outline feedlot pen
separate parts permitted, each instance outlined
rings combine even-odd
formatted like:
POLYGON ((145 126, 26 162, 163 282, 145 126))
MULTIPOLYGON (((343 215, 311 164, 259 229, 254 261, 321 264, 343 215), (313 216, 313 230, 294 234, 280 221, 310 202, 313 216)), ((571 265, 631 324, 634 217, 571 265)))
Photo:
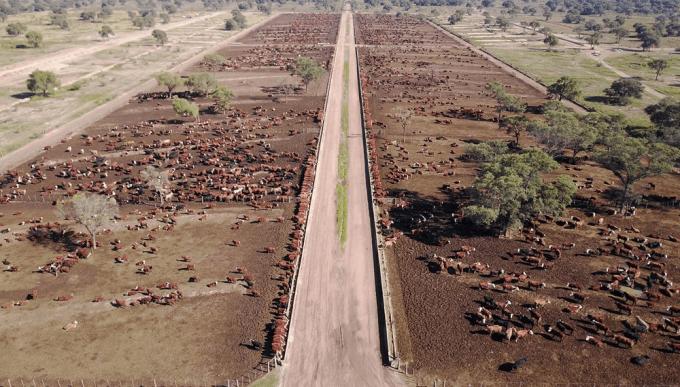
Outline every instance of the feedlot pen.
POLYGON ((237 95, 227 112, 210 113, 211 100, 178 89, 174 93, 200 104, 200 121, 175 115, 165 90, 144 94, 75 137, 69 138, 0 178, 0 260, 4 261, 0 278, 0 383, 50 385, 110 384, 165 385, 216 385, 242 376, 280 349, 273 335, 274 321, 283 318, 292 271, 298 259, 304 219, 305 172, 314 165, 314 152, 323 112, 327 74, 306 89, 286 69, 300 55, 312 56, 324 66, 331 61, 332 47, 323 47, 335 41, 340 15, 324 14, 281 14, 220 52, 228 60, 220 66, 201 63, 185 73, 208 72, 237 95), (98 236, 98 249, 88 248, 88 238, 80 227, 58 217, 54 202, 81 192, 115 195, 121 209, 118 220, 98 236), (140 173, 150 165, 170 172, 170 196, 162 206, 140 173), (263 344, 261 349, 251 347, 251 339, 263 344))

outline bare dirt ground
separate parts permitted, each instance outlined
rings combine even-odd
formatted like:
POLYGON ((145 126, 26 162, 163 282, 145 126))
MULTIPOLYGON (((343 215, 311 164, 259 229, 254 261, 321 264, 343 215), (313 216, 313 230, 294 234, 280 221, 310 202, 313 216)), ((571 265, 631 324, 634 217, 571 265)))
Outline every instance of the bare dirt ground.
POLYGON ((396 375, 385 369, 381 364, 373 260, 364 164, 361 120, 357 77, 354 71, 349 71, 349 166, 348 243, 343 247, 339 244, 336 227, 336 194, 338 154, 342 135, 341 116, 343 101, 343 64, 348 61, 350 70, 356 68, 352 14, 346 11, 342 16, 335 55, 324 129, 320 150, 319 172, 312 201, 307 239, 302 259, 287 351, 281 385, 286 386, 350 385, 355 386, 389 386, 402 384, 396 375))
MULTIPOLYGON (((662 263, 670 281, 677 275, 680 246, 677 241, 680 211, 677 196, 680 179, 676 173, 643 181, 634 189, 641 200, 635 216, 612 215, 611 199, 619 188, 615 177, 584 156, 576 164, 562 163, 558 173, 571 176, 580 188, 575 202, 562 219, 537 219, 533 232, 527 229, 527 239, 501 239, 475 231, 460 221, 478 165, 461 158, 465 144, 496 139, 511 139, 494 122, 494 101, 483 89, 488 82, 497 81, 528 103, 530 111, 546 101, 546 97, 428 24, 408 17, 358 15, 356 19, 361 68, 365 87, 372 154, 381 178, 375 188, 383 195, 382 217, 387 241, 395 308, 401 359, 413 362, 419 378, 436 377, 457 385, 477 385, 486 383, 535 384, 581 383, 593 385, 624 384, 677 385, 680 379, 677 368, 678 354, 668 352, 667 343, 677 343, 680 337, 663 319, 678 320, 666 311, 668 306, 678 306, 676 285, 656 283, 646 293, 641 291, 646 277, 664 274, 645 260, 637 261, 614 249, 613 240, 628 238, 632 251, 642 257, 652 251, 669 256, 662 263), (475 317, 480 305, 492 311, 494 321, 516 329, 530 329, 535 333, 517 341, 486 333, 475 317), (545 255, 546 271, 526 262, 517 249, 536 249, 542 255, 551 244, 562 252, 560 257, 545 255), (415 115, 404 134, 394 115, 398 107, 414 109, 415 115), (628 286, 617 281, 619 269, 638 271, 640 277, 628 286), (618 310, 615 301, 625 305, 624 292, 635 294, 631 314, 618 310), (650 323, 654 332, 637 333, 635 315, 650 323), (526 356, 528 362, 517 372, 508 372, 508 364, 526 356), (613 334, 633 338, 633 348, 617 344, 613 334), (632 364, 635 356, 649 356, 649 363, 643 366, 632 364), (494 282, 498 290, 480 290, 481 282, 494 282), (456 254, 464 245, 475 250, 459 259, 456 254), (533 290, 528 287, 528 280, 546 284, 545 288, 533 290), (604 324, 599 329, 588 316, 600 318, 604 324), (586 336, 594 336, 602 347, 586 342, 586 336), (539 232, 545 234, 542 245, 533 242, 539 232), (450 266, 441 268, 436 257, 442 257, 450 266), (603 252, 591 256, 585 251, 600 248, 603 252), (586 296, 581 303, 571 293, 586 296), (501 291, 503 283, 513 291, 501 291), (531 315, 532 306, 541 318, 531 315), (504 310, 496 306, 511 302, 504 310)), ((521 137, 521 147, 537 146, 532 138, 521 137)))
MULTIPOLYGON (((0 275, 0 379, 16 378, 44 380, 49 386, 57 380, 133 381, 147 386, 154 379, 170 384, 209 385, 238 377, 272 354, 272 319, 277 315, 289 287, 290 267, 296 263, 300 231, 297 203, 306 164, 316 145, 324 99, 324 86, 301 89, 299 81, 277 66, 243 67, 239 73, 213 73, 238 94, 232 106, 225 114, 210 114, 208 99, 181 93, 200 104, 202 112, 200 123, 177 117, 163 93, 147 93, 86 129, 82 135, 69 138, 3 176, 0 185, 0 259, 4 261, 0 275), (76 255, 90 244, 78 226, 58 219, 53 202, 79 192, 93 192, 115 196, 121 208, 119 220, 98 237, 99 248, 85 260, 76 255), (139 174, 149 164, 169 171, 173 196, 162 208, 139 174), (295 92, 281 99, 271 94, 272 79, 289 84, 295 92), (249 346, 249 338, 264 344, 260 350, 249 346), (76 320, 79 327, 68 331, 62 328, 76 320)), ((317 28, 315 21, 302 15, 291 17, 297 28, 317 28)), ((270 21, 273 27, 291 20, 284 17, 270 21)), ((263 26, 258 34, 278 33, 263 26)), ((188 71, 207 70, 200 63, 188 71)), ((319 28, 333 29, 332 19, 319 28)))

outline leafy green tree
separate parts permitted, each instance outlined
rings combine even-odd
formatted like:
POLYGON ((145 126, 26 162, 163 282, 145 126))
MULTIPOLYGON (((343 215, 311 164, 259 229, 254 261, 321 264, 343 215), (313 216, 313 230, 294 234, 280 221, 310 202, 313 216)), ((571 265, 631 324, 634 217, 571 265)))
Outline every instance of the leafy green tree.
POLYGON ((219 54, 213 53, 214 54, 209 54, 205 55, 202 61, 205 65, 212 67, 222 66, 225 62, 225 57, 219 54))
POLYGON ((199 109, 197 105, 185 99, 175 97, 172 102, 174 111, 179 115, 184 117, 189 116, 193 118, 198 121, 199 119, 199 109))
POLYGON ((535 34, 537 30, 541 25, 537 20, 533 20, 529 22, 529 25, 532 29, 534 33, 535 34))
POLYGON ((581 123, 589 128, 593 132, 596 134, 596 139, 595 144, 602 146, 606 149, 610 149, 613 142, 615 142, 618 137, 623 137, 627 136, 626 130, 628 126, 627 120, 623 114, 619 113, 608 114, 597 112, 591 112, 580 118, 581 123))
POLYGON ((641 98, 644 90, 644 87, 639 80, 631 78, 620 78, 612 83, 610 87, 604 90, 605 95, 607 95, 612 103, 620 105, 628 105, 631 98, 641 98))
POLYGON ((168 42, 168 37, 166 32, 165 31, 156 29, 152 31, 152 36, 156 41, 161 46, 168 42))
POLYGON ((502 140, 495 140, 491 141, 487 141, 476 144, 469 144, 464 147, 464 158, 471 161, 484 162, 489 162, 493 160, 498 156, 509 153, 508 144, 502 140))
POLYGON ((517 115, 504 118, 501 123, 501 127, 505 128, 508 134, 512 135, 514 138, 514 143, 516 147, 520 147, 520 140, 521 134, 527 130, 529 126, 530 122, 528 118, 524 115, 517 115))
POLYGON ((184 81, 178 74, 167 72, 162 72, 154 76, 156 80, 157 80, 158 84, 167 88, 168 92, 168 98, 172 98, 172 93, 175 89, 184 85, 184 81))
POLYGON ((641 40, 641 48, 645 51, 650 51, 652 47, 653 48, 658 47, 661 45, 661 38, 657 35, 653 33, 646 33, 642 35, 641 40))
POLYGON ((14 23, 9 23, 6 27, 6 31, 8 35, 13 36, 18 36, 24 34, 27 30, 27 26, 22 23, 16 22, 14 23))
POLYGON ((51 91, 60 86, 60 82, 57 77, 56 74, 50 71, 35 70, 30 74, 26 84, 29 91, 36 94, 40 94, 44 96, 48 96, 51 91))
POLYGON ((545 37, 546 38, 542 41, 548 46, 548 51, 551 51, 553 47, 557 46, 559 44, 559 40, 558 39, 554 34, 550 33, 545 37))
POLYGON ((28 31, 25 36, 27 40, 29 47, 37 48, 42 46, 43 40, 43 36, 40 32, 34 31, 28 31))
POLYGON ((650 68, 653 69, 656 73, 655 81, 656 79, 657 81, 662 71, 666 69, 668 66, 668 61, 664 59, 653 59, 646 65, 650 68))
POLYGON ((529 129, 539 143, 543 145, 548 153, 555 157, 560 156, 567 150, 571 150, 572 156, 572 163, 576 163, 576 158, 579 153, 592 149, 597 139, 598 132, 585 122, 580 121, 578 117, 573 113, 569 111, 550 111, 545 114, 546 122, 533 122, 529 129))
POLYGON ((317 62, 310 58, 306 57, 299 57, 296 62, 293 69, 293 75, 299 76, 305 86, 305 90, 307 90, 309 84, 319 78, 323 74, 324 70, 317 62))
POLYGON ((566 76, 562 76, 555 82, 547 87, 547 91, 552 95, 557 96, 560 101, 564 98, 573 100, 579 96, 581 92, 579 83, 576 79, 566 76))
POLYGON ((247 26, 247 21, 245 17, 238 9, 234 9, 233 11, 232 9, 232 19, 241 30, 247 26))
POLYGON ((656 104, 648 106, 644 111, 649 115, 650 119, 657 129, 659 137, 666 143, 672 145, 680 147, 680 101, 667 98, 656 104))
POLYGON ((186 82, 187 87, 194 93, 200 96, 206 96, 210 94, 215 90, 217 86, 217 82, 213 75, 208 73, 196 73, 189 76, 186 82))
POLYGON ((630 137, 621 136, 616 138, 609 148, 603 150, 596 154, 596 158, 604 168, 608 169, 618 178, 622 185, 622 193, 620 201, 620 210, 625 209, 629 199, 629 194, 635 183, 644 178, 664 174, 671 171, 674 163, 680 156, 678 149, 661 143, 651 143, 644 140, 630 137))
POLYGON ((463 20, 465 13, 463 10, 456 10, 454 14, 450 15, 448 19, 449 24, 453 25, 458 23, 463 20))
POLYGON ((219 86, 212 92, 211 96, 213 100, 214 104, 214 110, 221 112, 226 111, 229 107, 234 97, 233 93, 230 89, 225 86, 219 86))
POLYGON ((507 18, 503 17, 497 17, 496 19, 496 23, 501 30, 505 32, 509 27, 511 23, 510 22, 507 18))
POLYGON ((616 44, 620 43, 622 39, 628 36, 629 32, 628 30, 623 27, 617 27, 611 31, 614 35, 616 39, 616 44))
POLYGON ((114 32, 112 28, 108 25, 102 25, 99 31, 99 34, 102 38, 107 39, 111 36, 114 35, 114 32))
POLYGON ((601 36, 602 36, 600 32, 599 31, 595 31, 597 32, 594 32, 586 38, 586 41, 590 44, 592 49, 594 49, 596 45, 598 45, 600 41, 601 36))
POLYGON ((80 15, 80 19, 84 21, 88 21, 93 22, 96 20, 96 12, 92 11, 82 11, 80 15))
POLYGON ((493 82, 486 85, 487 90, 491 92, 492 96, 496 101, 496 110, 498 114, 497 119, 499 130, 503 120, 503 113, 506 112, 523 113, 526 109, 527 105, 518 98, 508 94, 505 90, 505 87, 501 84, 497 82, 493 82))
POLYGON ((491 161, 483 164, 473 186, 474 194, 472 205, 464 208, 465 218, 479 226, 495 229, 508 235, 520 228, 522 223, 538 213, 554 215, 560 215, 571 202, 576 189, 571 180, 565 177, 559 177, 553 182, 544 182, 540 174, 554 171, 559 166, 550 156, 537 149, 532 149, 522 153, 503 154, 496 157, 491 161))

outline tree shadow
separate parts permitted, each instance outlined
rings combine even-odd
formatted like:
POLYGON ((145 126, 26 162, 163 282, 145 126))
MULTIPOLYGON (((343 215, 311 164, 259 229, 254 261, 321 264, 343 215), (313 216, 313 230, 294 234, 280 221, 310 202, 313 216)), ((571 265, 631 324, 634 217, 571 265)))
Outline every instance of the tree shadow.
POLYGON ((588 96, 584 98, 585 101, 597 103, 608 104, 612 101, 611 100, 609 97, 603 96, 588 96))
POLYGON ((13 98, 22 100, 23 99, 29 98, 37 94, 30 92, 21 92, 11 95, 12 99, 13 98))
POLYGON ((479 229, 452 215, 461 209, 461 204, 469 200, 471 193, 469 189, 450 192, 446 192, 446 199, 442 200, 431 196, 422 195, 418 192, 402 189, 390 190, 390 196, 405 199, 409 204, 406 208, 394 207, 390 209, 390 218, 394 221, 392 228, 399 231, 420 242, 431 245, 439 245, 443 238, 462 237, 460 238, 484 236, 494 234, 486 230, 479 229))
POLYGON ((57 223, 53 224, 47 224, 30 227, 27 234, 27 238, 35 244, 44 246, 59 250, 73 251, 82 246, 82 242, 79 238, 79 235, 73 230, 57 223))

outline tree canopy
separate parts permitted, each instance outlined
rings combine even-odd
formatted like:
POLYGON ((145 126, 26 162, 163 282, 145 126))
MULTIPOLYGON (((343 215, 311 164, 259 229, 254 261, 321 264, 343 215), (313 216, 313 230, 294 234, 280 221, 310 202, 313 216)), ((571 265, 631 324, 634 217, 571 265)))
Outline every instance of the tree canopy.
POLYGON ((602 166, 609 170, 618 178, 622 185, 622 190, 620 204, 622 211, 628 203, 630 191, 635 183, 644 178, 670 172, 675 161, 680 157, 680 153, 677 149, 662 143, 649 142, 645 140, 624 136, 616 136, 608 147, 603 149, 596 154, 596 158, 602 166))
POLYGON ((579 96, 581 92, 579 83, 576 79, 566 76, 562 76, 555 82, 547 87, 548 92, 552 95, 557 96, 560 101, 564 98, 571 99, 573 100, 579 96))
POLYGON ((645 111, 649 116, 650 119, 657 129, 659 138, 666 143, 671 145, 680 147, 680 101, 667 98, 658 103, 647 107, 645 111))
POLYGON ((304 84, 306 89, 311 82, 319 78, 323 74, 324 70, 317 62, 310 58, 306 57, 299 57, 296 62, 293 69, 293 74, 299 76, 304 84))
POLYGON ((168 37, 166 31, 156 29, 152 31, 152 36, 156 41, 161 46, 168 42, 168 37))
POLYGON ((166 87, 168 91, 168 98, 172 98, 172 93, 175 89, 184 85, 184 81, 179 75, 175 73, 166 72, 162 72, 154 76, 159 85, 166 87))
POLYGON ((194 93, 200 96, 206 96, 210 94, 214 91, 217 86, 217 82, 215 78, 212 74, 206 73, 195 73, 190 75, 186 81, 187 87, 194 93))
POLYGON ((35 70, 29 76, 26 83, 28 90, 36 94, 40 94, 44 96, 48 96, 54 89, 60 86, 60 82, 54 72, 49 71, 35 70))
POLYGON ((25 36, 27 40, 29 47, 37 48, 42 46, 43 40, 43 36, 40 32, 34 31, 28 31, 25 36))
POLYGON ((190 116, 197 120, 199 119, 199 109, 197 105, 185 99, 181 98, 177 98, 175 97, 172 102, 174 111, 179 115, 185 117, 190 116))
POLYGON ((522 153, 499 154, 490 161, 482 164, 481 169, 473 186, 474 190, 473 204, 464 208, 465 218, 478 226, 494 229, 507 234, 521 227, 522 223, 538 213, 557 215, 561 214, 570 203, 576 190, 575 185, 567 177, 560 177, 552 182, 546 182, 542 179, 541 174, 555 170, 558 165, 549 155, 537 149, 532 149, 522 153))
POLYGON ((92 242, 92 248, 96 249, 97 245, 96 236, 99 232, 113 221, 114 217, 118 215, 118 205, 115 199, 101 195, 88 193, 79 193, 68 200, 58 203, 57 209, 64 219, 74 221, 78 224, 83 226, 90 235, 92 242))
POLYGON ((641 98, 644 87, 639 80, 632 78, 621 78, 614 81, 609 88, 605 89, 604 92, 609 98, 612 103, 620 105, 628 105, 631 98, 641 98))

